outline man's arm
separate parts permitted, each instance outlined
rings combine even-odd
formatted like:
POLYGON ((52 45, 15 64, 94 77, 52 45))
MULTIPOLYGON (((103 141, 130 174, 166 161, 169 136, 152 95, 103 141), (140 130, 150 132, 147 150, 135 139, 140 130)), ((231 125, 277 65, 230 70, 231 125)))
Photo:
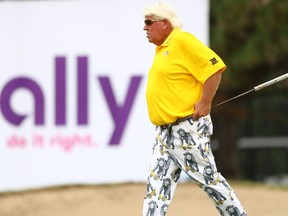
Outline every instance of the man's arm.
POLYGON ((204 84, 203 89, 202 96, 199 101, 195 104, 195 111, 193 117, 193 119, 197 119, 200 117, 202 117, 207 115, 210 113, 211 109, 212 102, 217 90, 220 83, 221 79, 222 70, 219 71, 209 77, 204 84))

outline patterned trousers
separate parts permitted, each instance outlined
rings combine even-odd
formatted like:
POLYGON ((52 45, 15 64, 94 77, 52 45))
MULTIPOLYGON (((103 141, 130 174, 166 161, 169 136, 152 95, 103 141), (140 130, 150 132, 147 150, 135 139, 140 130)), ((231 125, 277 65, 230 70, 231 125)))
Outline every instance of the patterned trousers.
MULTIPOLYGON (((147 192, 144 199, 143 210, 143 216, 164 216, 172 199, 174 193, 182 170, 201 188, 206 192, 221 215, 226 216, 245 216, 247 215, 232 188, 221 174, 217 170, 214 158, 211 149, 210 137, 212 134, 213 128, 210 115, 194 120, 190 118, 176 125, 156 126, 156 139, 154 144, 152 161, 150 166, 147 184, 147 192)), ((201 215, 200 211, 194 215, 201 215)))

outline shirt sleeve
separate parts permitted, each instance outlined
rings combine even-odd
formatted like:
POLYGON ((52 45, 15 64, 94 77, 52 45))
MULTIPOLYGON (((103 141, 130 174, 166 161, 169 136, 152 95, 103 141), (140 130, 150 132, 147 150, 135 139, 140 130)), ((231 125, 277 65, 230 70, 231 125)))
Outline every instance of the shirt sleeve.
POLYGON ((219 71, 223 72, 226 68, 226 66, 222 59, 211 49, 196 38, 192 35, 186 35, 185 39, 181 41, 185 42, 182 44, 185 51, 183 62, 187 69, 199 82, 204 83, 210 76, 219 71))

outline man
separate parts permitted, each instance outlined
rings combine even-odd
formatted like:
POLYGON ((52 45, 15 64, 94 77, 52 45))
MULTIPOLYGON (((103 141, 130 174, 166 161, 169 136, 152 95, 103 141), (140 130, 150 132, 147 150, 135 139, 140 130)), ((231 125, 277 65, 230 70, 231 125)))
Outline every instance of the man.
MULTIPOLYGON (((146 95, 149 116, 152 122, 156 127, 156 137, 153 149, 153 154, 147 184, 147 193, 144 200, 143 211, 143 216, 164 216, 173 196, 182 170, 199 186, 206 192, 213 202, 221 215, 237 215, 242 216, 247 215, 232 189, 225 179, 217 170, 210 144, 210 137, 212 133, 212 123, 209 115, 213 98, 220 82, 222 72, 227 68, 219 56, 192 35, 181 30, 181 24, 173 8, 165 2, 161 1, 150 6, 144 10, 145 23, 144 30, 147 34, 148 41, 156 45, 156 52, 154 61, 148 75, 148 81, 146 95)), ((200 211, 193 215, 201 215, 200 211)))

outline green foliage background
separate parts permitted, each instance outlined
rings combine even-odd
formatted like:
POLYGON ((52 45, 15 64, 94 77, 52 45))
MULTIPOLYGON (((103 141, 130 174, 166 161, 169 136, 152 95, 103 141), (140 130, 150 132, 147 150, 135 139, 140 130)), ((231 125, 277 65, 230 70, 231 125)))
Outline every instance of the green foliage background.
POLYGON ((288 67, 288 43, 287 39, 288 33, 288 1, 274 0, 239 0, 235 1, 223 0, 210 0, 210 16, 211 20, 210 27, 210 31, 211 47, 220 52, 221 56, 228 64, 228 72, 225 76, 225 82, 223 87, 228 90, 244 89, 255 84, 275 77, 286 72, 288 67))
MULTIPOLYGON (((239 0, 235 1, 227 0, 210 0, 210 45, 213 50, 220 55, 228 67, 226 71, 223 75, 221 85, 214 100, 215 104, 237 95, 251 89, 255 86, 288 72, 288 1, 274 0, 239 0)), ((241 137, 278 136, 288 136, 288 81, 286 80, 255 93, 252 93, 219 107, 212 109, 212 116, 214 120, 214 137, 219 141, 220 145, 215 155, 218 162, 218 169, 228 177, 238 177, 245 172, 246 167, 241 167, 241 153, 237 148, 237 142, 241 137)), ((288 163, 279 163, 279 158, 273 157, 270 163, 274 162, 283 166, 278 169, 274 169, 275 172, 288 172, 288 163)), ((275 174, 272 170, 265 174, 275 174)), ((247 159, 247 154, 243 157, 247 159)))

